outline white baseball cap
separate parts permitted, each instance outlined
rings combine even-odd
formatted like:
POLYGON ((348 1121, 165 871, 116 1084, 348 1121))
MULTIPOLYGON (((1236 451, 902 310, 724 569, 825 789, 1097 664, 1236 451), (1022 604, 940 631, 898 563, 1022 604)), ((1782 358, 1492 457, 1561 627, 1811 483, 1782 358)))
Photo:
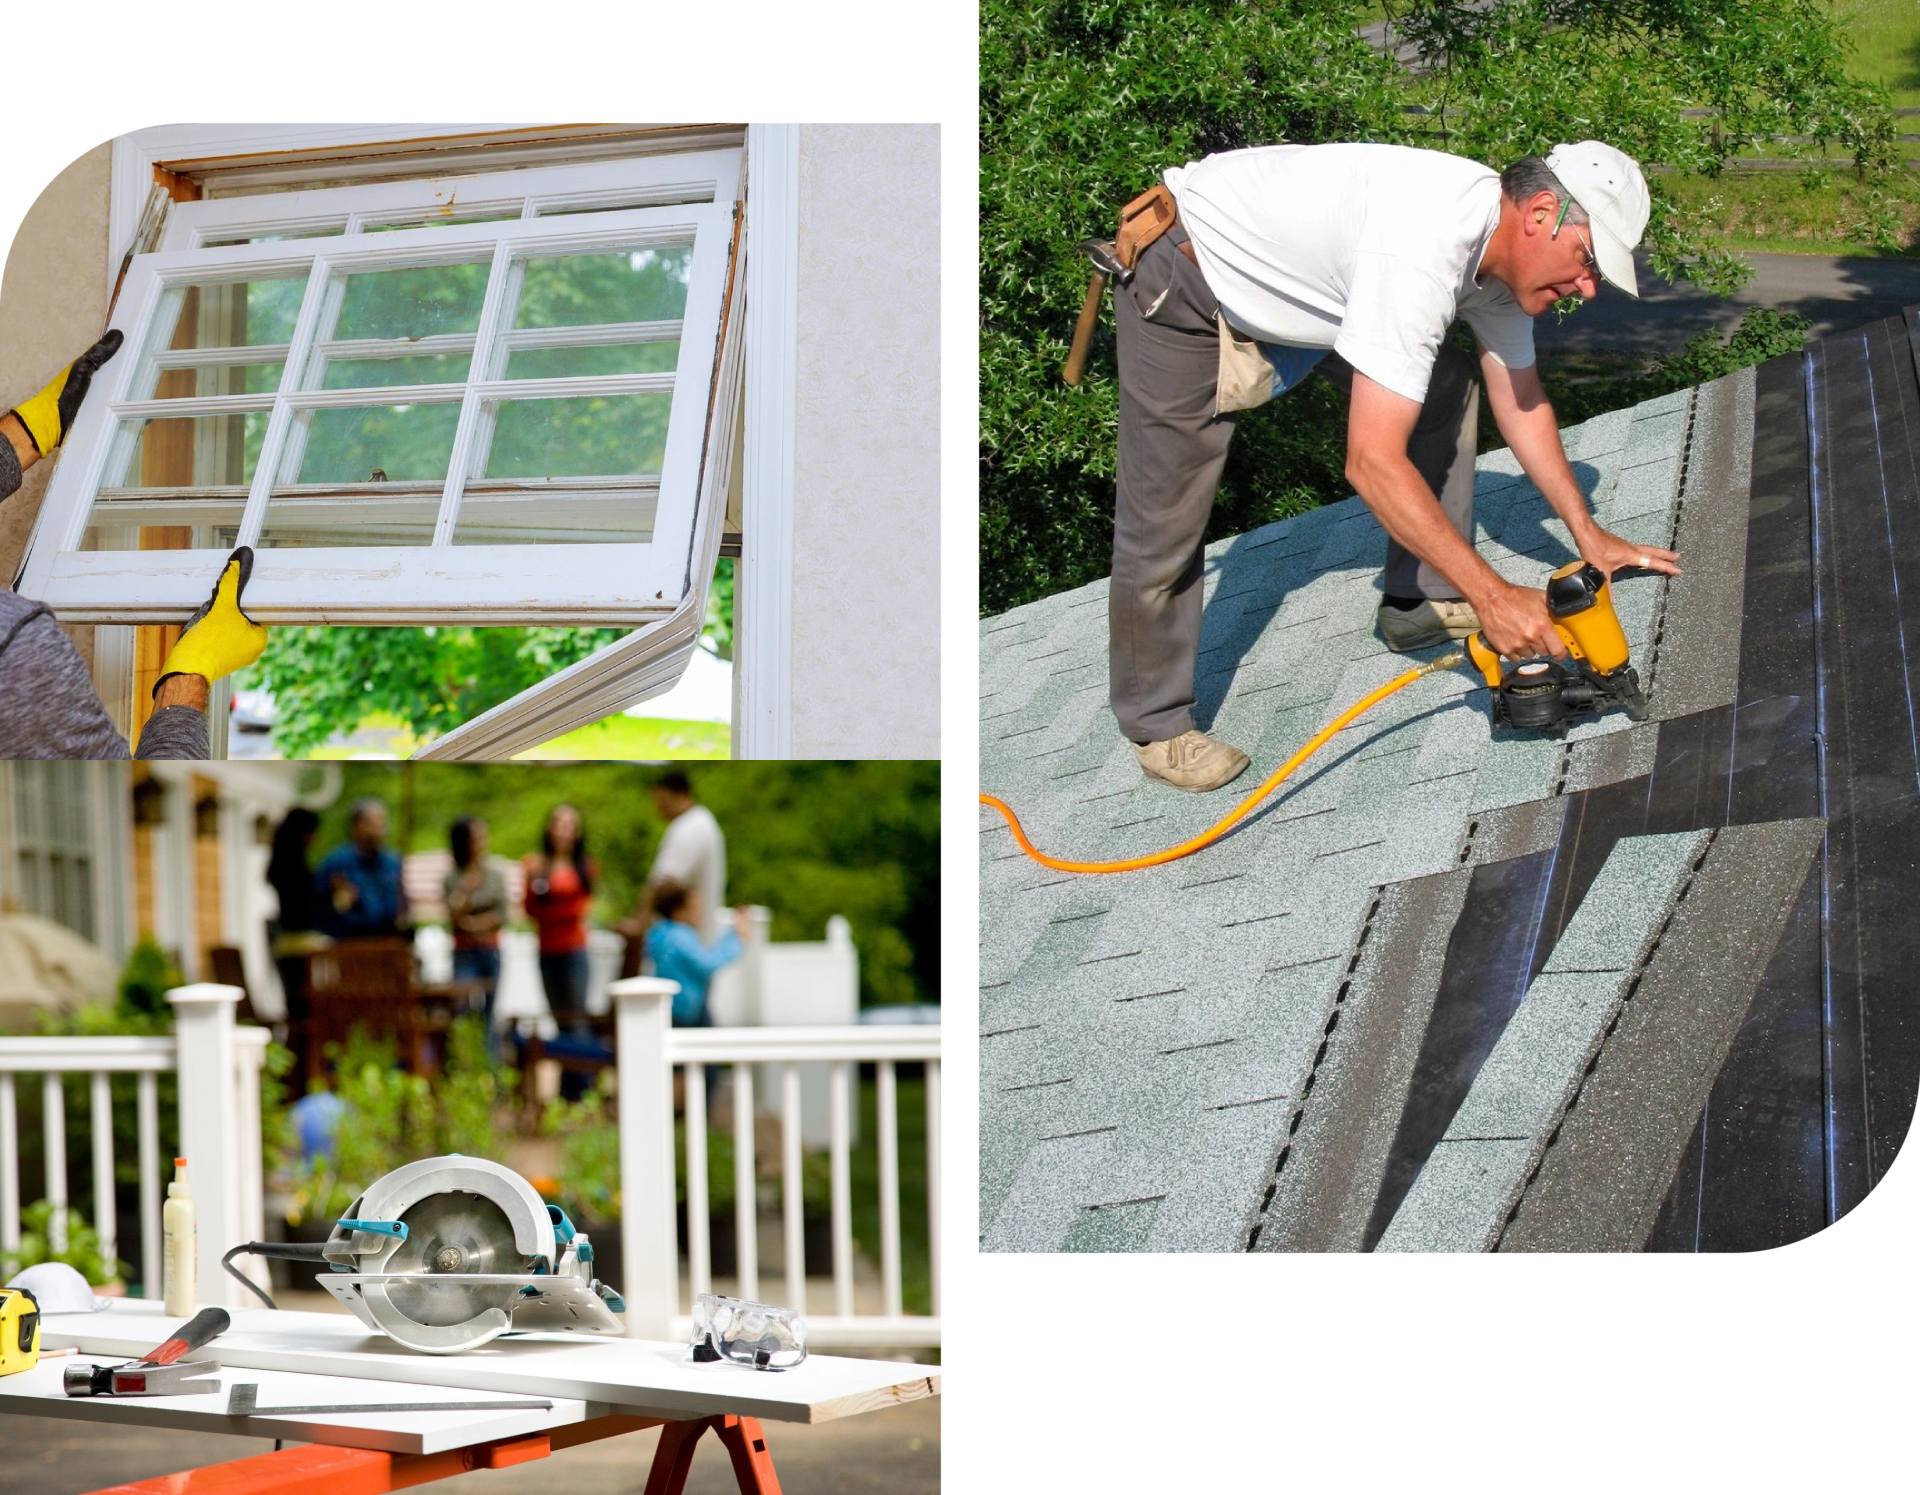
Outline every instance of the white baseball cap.
POLYGON ((1556 146, 1545 161, 1576 204, 1588 215, 1598 269, 1604 279, 1637 299, 1638 292, 1632 253, 1644 233, 1650 212, 1649 193, 1642 171, 1633 159, 1604 142, 1590 140, 1556 146))

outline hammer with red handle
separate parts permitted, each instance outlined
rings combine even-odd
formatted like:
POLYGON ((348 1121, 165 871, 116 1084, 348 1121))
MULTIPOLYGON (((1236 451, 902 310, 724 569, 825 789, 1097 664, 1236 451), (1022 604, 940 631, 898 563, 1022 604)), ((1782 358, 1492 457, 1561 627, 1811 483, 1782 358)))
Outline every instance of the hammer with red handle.
POLYGON ((220 1368, 215 1361, 183 1361, 184 1357, 230 1327, 230 1316, 224 1309, 213 1307, 204 1309, 142 1359, 115 1366, 75 1365, 65 1368, 64 1389, 68 1396, 113 1395, 173 1395, 218 1390, 218 1379, 188 1379, 220 1368))

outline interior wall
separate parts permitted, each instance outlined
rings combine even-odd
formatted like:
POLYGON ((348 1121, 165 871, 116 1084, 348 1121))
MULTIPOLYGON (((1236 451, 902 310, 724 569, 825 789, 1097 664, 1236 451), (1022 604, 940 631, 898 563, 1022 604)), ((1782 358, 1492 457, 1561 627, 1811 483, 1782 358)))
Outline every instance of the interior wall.
MULTIPOLYGON (((105 142, 69 165, 43 190, 22 221, 0 278, 0 411, 33 395, 51 376, 96 340, 106 320, 108 291, 106 278, 110 145, 105 142)), ((28 473, 20 491, 0 505, 0 584, 12 583, 55 462, 44 462, 28 473)))
POLYGON ((794 549, 791 658, 792 750, 795 757, 937 757, 939 753, 939 132, 935 126, 809 125, 800 134, 794 549))

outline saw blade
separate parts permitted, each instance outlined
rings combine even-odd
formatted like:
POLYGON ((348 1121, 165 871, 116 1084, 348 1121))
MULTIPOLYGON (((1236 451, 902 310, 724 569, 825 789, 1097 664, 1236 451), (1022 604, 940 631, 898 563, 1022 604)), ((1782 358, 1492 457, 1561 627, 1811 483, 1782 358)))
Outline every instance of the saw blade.
POLYGON ((517 1289, 514 1285, 477 1283, 461 1280, 477 1274, 499 1275, 525 1273, 528 1263, 517 1251, 512 1224, 499 1205, 479 1194, 449 1191, 422 1199, 400 1216, 409 1234, 384 1265, 384 1273, 423 1273, 440 1280, 390 1283, 387 1295, 394 1306, 418 1323, 436 1327, 458 1326, 489 1308, 511 1309, 517 1289))

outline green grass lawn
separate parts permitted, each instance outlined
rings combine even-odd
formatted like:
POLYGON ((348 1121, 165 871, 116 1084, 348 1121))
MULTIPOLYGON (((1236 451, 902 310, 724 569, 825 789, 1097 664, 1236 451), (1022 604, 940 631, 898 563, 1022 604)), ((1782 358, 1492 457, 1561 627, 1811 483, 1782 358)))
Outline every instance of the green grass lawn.
POLYGON ((1849 32, 1855 44, 1850 70, 1861 79, 1885 84, 1892 90, 1894 107, 1920 107, 1920 5, 1913 0, 1838 0, 1837 11, 1849 18, 1849 32))
MULTIPOLYGON (((520 759, 551 760, 640 760, 729 759, 731 751, 729 724, 632 717, 617 715, 566 734, 516 755, 520 759)), ((346 742, 328 744, 309 753, 311 758, 341 760, 408 756, 420 745, 418 739, 392 713, 369 713, 346 742)))
POLYGON ((728 759, 731 753, 729 724, 640 718, 618 715, 576 730, 515 756, 522 759, 563 760, 728 759))

